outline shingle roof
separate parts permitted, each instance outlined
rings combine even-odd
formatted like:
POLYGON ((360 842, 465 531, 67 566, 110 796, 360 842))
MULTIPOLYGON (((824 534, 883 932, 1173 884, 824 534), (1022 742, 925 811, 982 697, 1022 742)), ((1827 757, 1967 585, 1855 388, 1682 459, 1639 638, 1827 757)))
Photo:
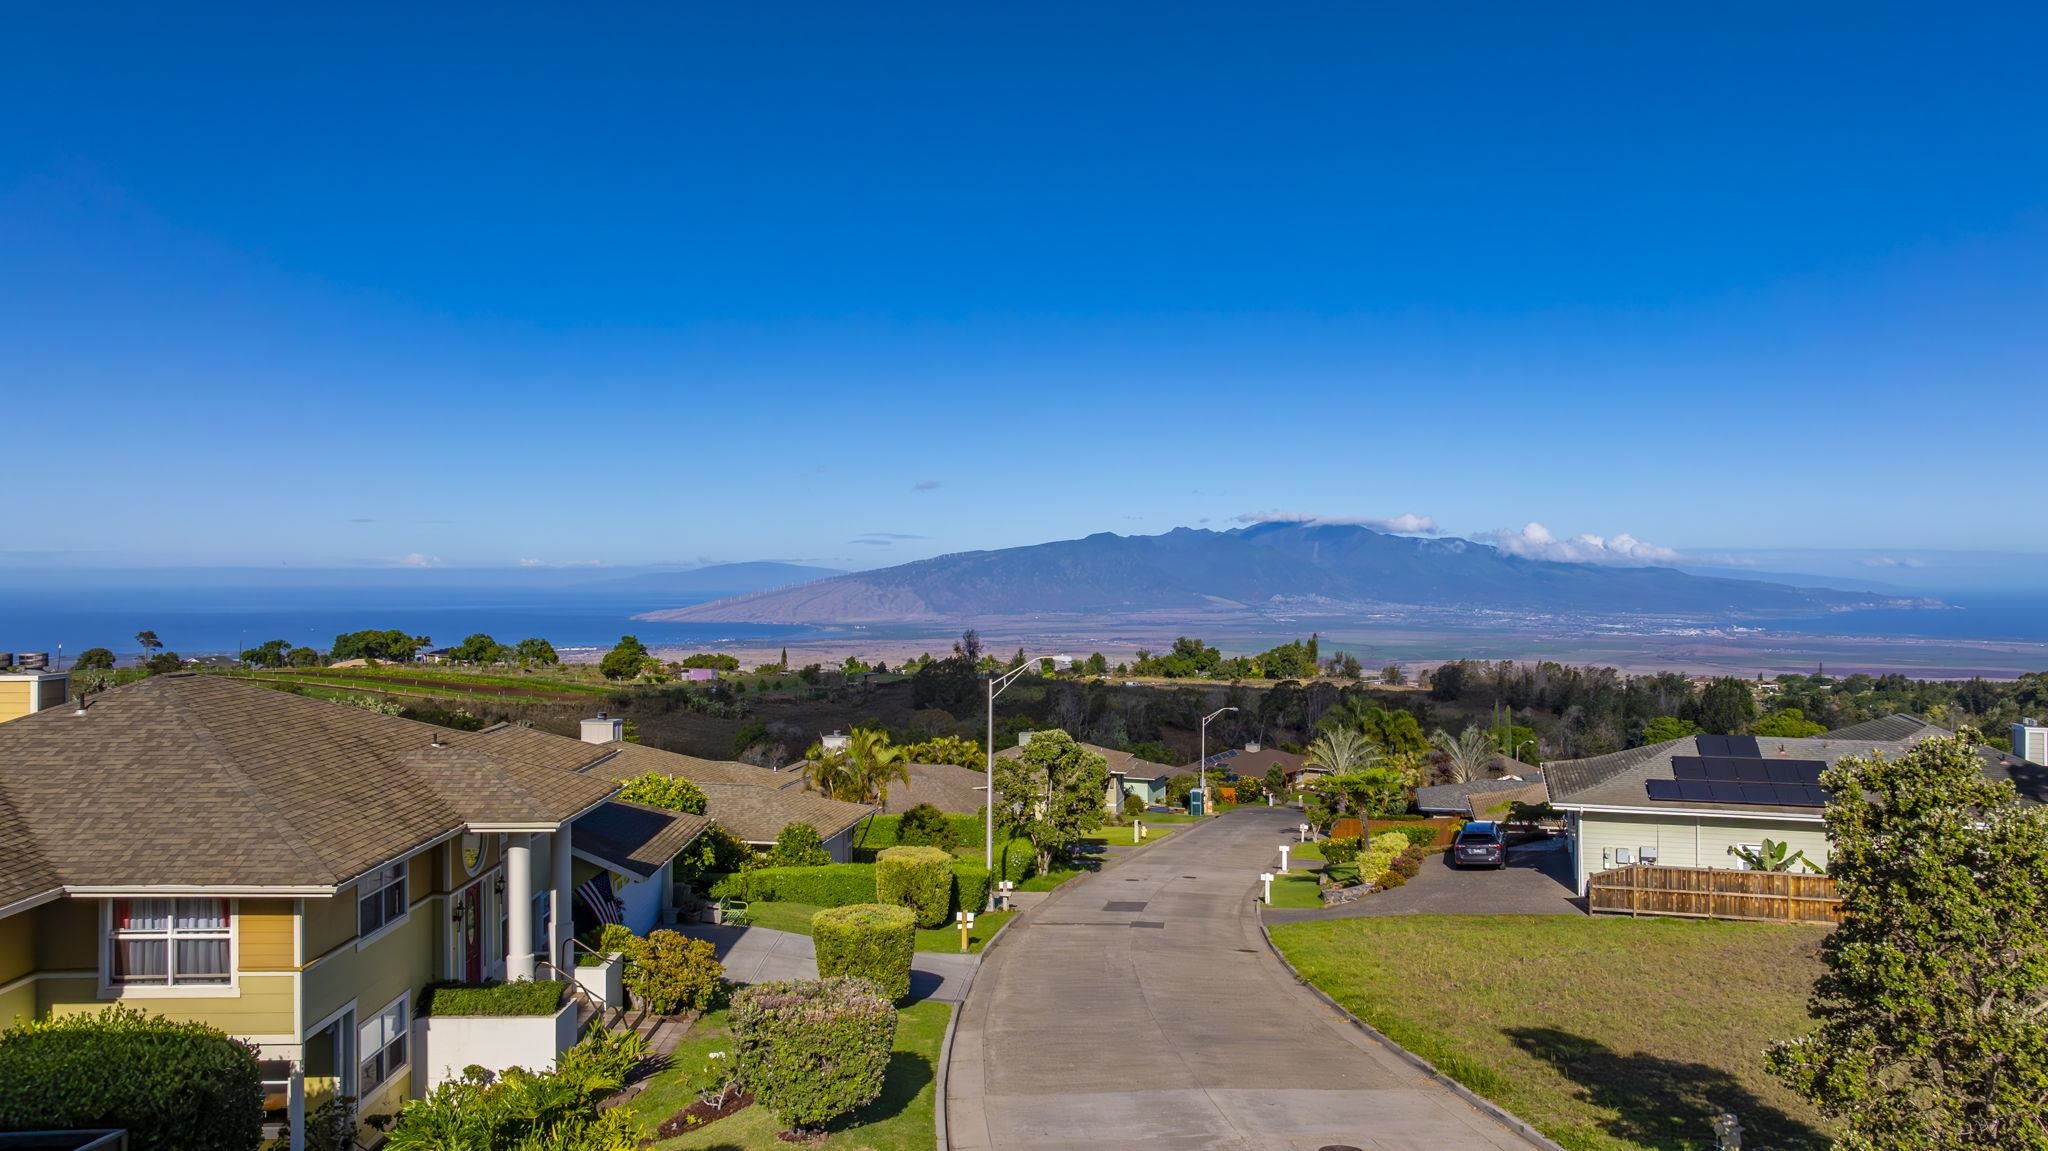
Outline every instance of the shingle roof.
POLYGON ((908 764, 910 783, 895 782, 890 785, 883 810, 890 813, 900 813, 921 803, 928 803, 943 812, 965 814, 983 811, 985 803, 985 772, 946 764, 908 764))
MULTIPOLYGON (((1076 740, 1080 747, 1103 757, 1110 772, 1120 772, 1133 779, 1154 778, 1174 773, 1181 770, 1139 759, 1129 752, 1084 742, 1076 740)), ((1022 746, 1015 745, 997 751, 994 756, 999 759, 1014 758, 1022 753, 1022 746)), ((1192 765, 1185 770, 1192 771, 1192 765)))
MULTIPOLYGON (((1209 772, 1226 771, 1235 775, 1263 777, 1271 766, 1279 766, 1284 773, 1292 774, 1303 767, 1305 760, 1303 755, 1270 748, 1262 748, 1256 752, 1239 749, 1225 749, 1208 754, 1209 772)), ((1174 769, 1160 769, 1160 774, 1188 774, 1196 772, 1198 764, 1192 762, 1174 769)))
POLYGON ((699 783, 707 798, 707 814, 739 839, 756 844, 773 842, 785 827, 794 823, 809 823, 823 839, 829 839, 874 813, 877 809, 827 798, 799 789, 779 789, 737 784, 705 782, 699 783))
POLYGON ((1418 788, 1415 793, 1415 807, 1425 812, 1465 813, 1469 811, 1471 796, 1499 792, 1508 792, 1542 786, 1545 779, 1543 770, 1524 771, 1522 779, 1487 779, 1418 788))
POLYGON ((685 814, 616 800, 603 804, 572 823, 572 847, 575 852, 587 855, 614 869, 645 879, 656 875, 711 824, 710 816, 685 814))
POLYGON ((2023 803, 2030 805, 2048 803, 2048 766, 2034 763, 1997 748, 1981 747, 1977 750, 1983 762, 1983 774, 1989 779, 2009 781, 2013 783, 2023 803))
MULTIPOLYGON (((1700 755, 1697 736, 1685 738, 1585 759, 1547 762, 1544 767, 1552 804, 1561 807, 1628 807, 1678 811, 1737 811, 1750 814, 1818 816, 1816 808, 1661 800, 1649 799, 1645 783, 1652 779, 1673 780, 1672 757, 1700 755)), ((1945 730, 1907 716, 1894 716, 1809 738, 1758 737, 1759 750, 1764 759, 1818 760, 1830 764, 1843 757, 1874 752, 1896 754, 1927 738, 1948 734, 1945 730)))
MULTIPOLYGON (((219 676, 172 673, 104 692, 86 710, 58 707, 0 725, 0 804, 12 810, 12 820, 0 816, 0 856, 34 856, 65 886, 142 887, 167 884, 244 887, 333 886, 461 828, 560 823, 604 800, 615 789, 608 780, 577 771, 602 753, 569 739, 501 741, 483 733, 459 732, 219 676)), ((4 867, 9 889, 37 880, 33 866, 10 860, 4 867)))

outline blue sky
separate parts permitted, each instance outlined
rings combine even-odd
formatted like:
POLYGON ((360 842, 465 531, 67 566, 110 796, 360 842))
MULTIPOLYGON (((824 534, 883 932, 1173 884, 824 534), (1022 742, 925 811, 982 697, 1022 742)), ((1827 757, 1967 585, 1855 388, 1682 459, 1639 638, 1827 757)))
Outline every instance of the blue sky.
POLYGON ((2048 371, 2048 96, 2038 7, 1296 5, 817 6, 657 5, 186 12, 165 6, 17 11, 0 88, 0 370, 11 418, 0 443, 49 488, 0 509, 0 565, 637 563, 786 557, 849 567, 1082 534, 1228 526, 1255 513, 1426 518, 1441 530, 1555 554, 1711 557, 1752 549, 2048 551, 2036 461, 2048 371))

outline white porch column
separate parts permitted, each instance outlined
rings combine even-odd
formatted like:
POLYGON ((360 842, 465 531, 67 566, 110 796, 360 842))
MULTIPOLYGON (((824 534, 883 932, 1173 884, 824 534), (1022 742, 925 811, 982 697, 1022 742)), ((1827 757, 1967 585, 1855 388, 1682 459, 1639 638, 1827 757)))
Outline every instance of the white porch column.
POLYGON ((663 866, 659 874, 659 900, 657 920, 657 926, 668 926, 670 916, 675 910, 674 885, 674 863, 663 866))
POLYGON ((533 872, 532 865, 533 835, 521 833, 509 837, 506 858, 506 889, 507 937, 505 944, 506 980, 533 979, 535 972, 533 945, 533 872))
POLYGON ((287 1097, 287 1122, 289 1130, 288 1151, 305 1151, 307 1112, 304 1085, 304 1063, 302 1058, 291 1061, 287 1097))
POLYGON ((573 973, 575 962, 569 942, 573 934, 572 875, 572 836, 570 824, 565 821, 551 837, 552 877, 550 886, 551 912, 550 940, 554 964, 562 971, 573 973))

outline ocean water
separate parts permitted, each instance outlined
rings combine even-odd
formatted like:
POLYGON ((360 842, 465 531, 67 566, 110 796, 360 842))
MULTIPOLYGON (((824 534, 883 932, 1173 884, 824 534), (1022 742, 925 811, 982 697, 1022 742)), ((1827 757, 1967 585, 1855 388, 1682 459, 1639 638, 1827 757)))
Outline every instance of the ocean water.
POLYGON ((634 613, 684 606, 689 602, 670 595, 651 602, 645 594, 541 588, 332 589, 322 588, 161 589, 157 590, 0 590, 0 651, 62 651, 68 655, 99 645, 124 654, 136 651, 135 633, 153 629, 168 649, 187 655, 236 652, 277 637, 325 651, 338 634, 369 628, 395 628, 431 637, 435 646, 453 645, 472 633, 484 632, 507 644, 532 635, 546 638, 559 649, 608 647, 629 633, 651 646, 720 646, 737 642, 766 643, 815 634, 808 628, 730 624, 686 624, 633 620, 634 613))

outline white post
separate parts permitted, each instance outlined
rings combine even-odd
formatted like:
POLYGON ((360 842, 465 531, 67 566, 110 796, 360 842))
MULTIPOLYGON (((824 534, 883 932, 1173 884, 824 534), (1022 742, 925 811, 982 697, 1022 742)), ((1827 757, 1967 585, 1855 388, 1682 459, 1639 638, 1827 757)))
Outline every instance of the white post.
POLYGON ((1142 820, 1134 819, 1132 828, 1133 834, 1132 842, 1135 844, 1140 842, 1142 838, 1142 820))
POLYGON ((1281 856, 1280 874, 1286 874, 1289 872, 1289 853, 1291 849, 1291 845, 1282 844, 1278 845, 1281 856))
POLYGON ((1263 886, 1263 902, 1269 906, 1271 903, 1271 886, 1274 876, 1272 873, 1264 873, 1260 876, 1263 886))
POLYGON ((287 1121, 289 1128, 288 1151, 305 1151, 305 1137, 307 1121, 307 1114, 304 1084, 304 1064, 302 1059, 294 1059, 290 1065, 287 1099, 287 1121))
POLYGON ((995 696, 995 686, 993 676, 987 682, 987 706, 985 796, 985 867, 993 873, 993 824, 994 802, 993 757, 993 700, 995 696))
POLYGON ((505 951, 506 977, 508 981, 532 980, 535 969, 533 946, 533 912, 532 835, 521 833, 509 837, 506 858, 506 932, 505 951))
POLYGON ((1300 842, 1306 843, 1309 829, 1308 823, 1303 823, 1298 826, 1300 842))
POLYGON ((552 873, 550 888, 551 927, 550 932, 551 960, 560 971, 570 971, 575 965, 569 942, 573 934, 572 875, 572 832, 569 823, 564 822, 551 837, 552 873))

